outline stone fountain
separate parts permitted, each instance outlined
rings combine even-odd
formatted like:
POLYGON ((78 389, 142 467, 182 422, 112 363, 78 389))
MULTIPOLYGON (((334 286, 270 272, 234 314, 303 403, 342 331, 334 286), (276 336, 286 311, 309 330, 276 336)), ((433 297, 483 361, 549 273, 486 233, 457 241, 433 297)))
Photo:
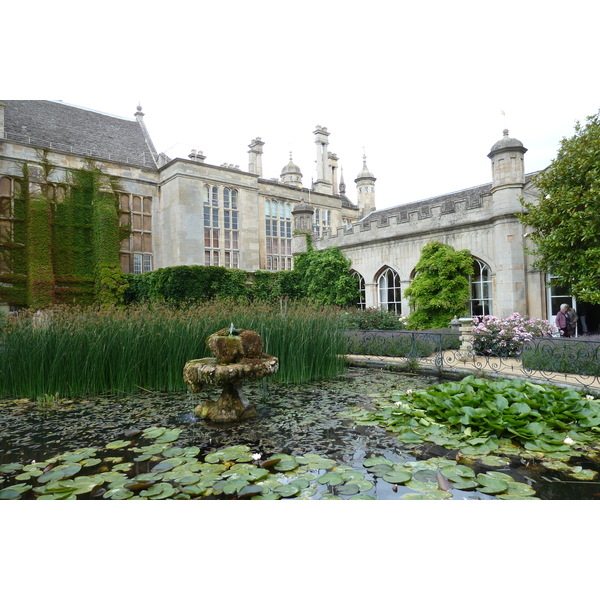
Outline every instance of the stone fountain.
POLYGON ((207 387, 222 387, 222 393, 217 401, 207 400, 200 403, 194 410, 195 415, 203 419, 219 422, 228 422, 242 420, 256 415, 255 409, 244 395, 241 388, 244 380, 255 381, 274 374, 278 371, 279 361, 277 357, 264 354, 262 338, 256 331, 235 329, 232 323, 229 329, 225 328, 214 333, 207 339, 207 345, 216 357, 191 360, 186 363, 183 373, 184 379, 193 393, 197 393, 207 387))

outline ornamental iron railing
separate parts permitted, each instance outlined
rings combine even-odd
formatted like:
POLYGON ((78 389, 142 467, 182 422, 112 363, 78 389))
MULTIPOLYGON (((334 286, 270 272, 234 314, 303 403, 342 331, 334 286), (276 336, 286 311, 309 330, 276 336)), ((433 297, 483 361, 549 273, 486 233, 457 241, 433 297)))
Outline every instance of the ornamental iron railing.
POLYGON ((470 328, 461 328, 460 332, 452 331, 348 331, 348 359, 350 363, 407 370, 424 370, 448 378, 470 374, 510 378, 522 377, 534 381, 551 383, 555 385, 581 387, 600 392, 600 337, 560 338, 548 337, 536 338, 521 344, 501 344, 502 339, 497 336, 474 335, 470 328))

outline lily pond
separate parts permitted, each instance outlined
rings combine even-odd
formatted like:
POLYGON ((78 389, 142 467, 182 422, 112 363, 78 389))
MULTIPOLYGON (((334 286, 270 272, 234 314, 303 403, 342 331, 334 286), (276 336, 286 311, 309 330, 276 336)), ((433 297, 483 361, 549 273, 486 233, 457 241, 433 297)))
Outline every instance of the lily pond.
POLYGON ((298 386, 264 382, 244 385, 244 392, 257 408, 257 417, 236 424, 211 424, 196 418, 193 411, 201 398, 214 398, 218 391, 212 390, 203 395, 146 393, 136 396, 68 400, 55 398, 0 400, 0 499, 343 499, 376 500, 442 499, 467 500, 530 499, 600 499, 598 442, 599 402, 573 391, 559 402, 563 416, 546 413, 534 394, 548 394, 538 386, 520 381, 521 389, 501 382, 480 405, 489 405, 481 422, 505 425, 520 441, 497 435, 486 436, 478 430, 477 409, 453 408, 446 424, 435 420, 436 391, 426 396, 424 390, 449 385, 446 395, 464 397, 463 385, 475 390, 479 380, 461 383, 440 383, 438 378, 351 367, 343 375, 330 380, 298 386), (541 416, 536 426, 519 421, 534 410, 541 416), (566 432, 554 433, 539 423, 564 424, 566 432), (567 421, 576 417, 581 427, 569 430, 567 421), (520 402, 505 400, 516 394, 520 402), (429 409, 420 408, 419 397, 429 409))

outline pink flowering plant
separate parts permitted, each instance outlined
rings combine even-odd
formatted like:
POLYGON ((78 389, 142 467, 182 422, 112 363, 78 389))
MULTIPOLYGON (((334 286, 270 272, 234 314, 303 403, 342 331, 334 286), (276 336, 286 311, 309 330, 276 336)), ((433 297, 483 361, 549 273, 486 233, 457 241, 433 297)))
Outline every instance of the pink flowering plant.
POLYGON ((537 338, 552 336, 556 333, 557 329, 546 320, 525 317, 516 312, 506 318, 502 319, 489 315, 481 317, 474 317, 473 324, 473 345, 476 353, 486 355, 492 355, 500 357, 512 357, 520 355, 525 343, 537 338))

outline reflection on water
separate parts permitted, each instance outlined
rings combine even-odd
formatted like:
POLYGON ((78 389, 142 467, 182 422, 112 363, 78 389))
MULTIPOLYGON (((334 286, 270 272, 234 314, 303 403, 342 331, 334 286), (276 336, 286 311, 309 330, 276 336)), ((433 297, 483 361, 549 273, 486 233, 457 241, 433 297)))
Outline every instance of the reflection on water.
MULTIPOLYGON (((397 441, 396 437, 381 428, 360 426, 338 415, 350 407, 370 407, 377 396, 389 397, 391 391, 421 388, 438 382, 437 378, 393 373, 381 370, 349 369, 346 374, 333 380, 299 386, 260 382, 243 386, 246 395, 257 407, 258 417, 237 424, 209 424, 196 418, 192 412, 200 397, 191 395, 147 394, 138 397, 98 398, 75 401, 63 401, 45 408, 26 400, 0 401, 0 463, 37 461, 65 451, 83 447, 100 446, 123 437, 125 431, 156 426, 177 427, 183 431, 176 445, 197 445, 203 453, 226 446, 244 444, 265 457, 277 452, 292 454, 315 453, 362 471, 362 462, 369 456, 384 456, 395 461, 420 460, 433 456, 455 457, 455 452, 431 445, 414 451, 397 441)), ((532 485, 540 498, 557 499, 600 498, 600 483, 564 481, 556 472, 543 470, 535 465, 524 466, 518 462, 505 471, 518 480, 532 485)), ((379 499, 398 499, 405 489, 376 479, 376 494, 379 499)), ((453 490, 453 498, 490 498, 482 494, 453 490)), ((219 390, 210 390, 205 397, 216 398, 219 390)))

